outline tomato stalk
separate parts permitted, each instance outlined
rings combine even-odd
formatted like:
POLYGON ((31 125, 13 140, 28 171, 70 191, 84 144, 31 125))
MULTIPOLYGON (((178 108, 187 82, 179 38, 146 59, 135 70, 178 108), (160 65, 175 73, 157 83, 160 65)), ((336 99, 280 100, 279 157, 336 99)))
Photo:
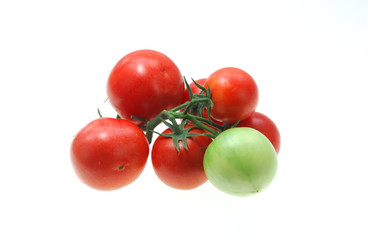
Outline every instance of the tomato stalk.
MULTIPOLYGON (((169 137, 173 137, 174 142, 182 139, 183 143, 188 136, 189 138, 188 131, 184 131, 184 126, 179 126, 176 121, 176 119, 182 119, 182 124, 180 125, 185 125, 186 122, 191 122, 195 125, 190 128, 198 128, 207 132, 201 135, 208 136, 214 138, 221 132, 225 130, 225 126, 220 125, 215 123, 210 119, 205 118, 201 115, 205 109, 209 112, 209 108, 213 106, 210 90, 198 85, 202 91, 200 94, 193 94, 186 80, 184 79, 188 89, 190 100, 184 103, 169 110, 163 110, 157 117, 150 121, 146 122, 145 130, 147 139, 150 144, 152 141, 154 130, 159 124, 163 123, 169 127, 172 131, 174 135, 179 137, 167 136, 169 137), (171 124, 166 121, 170 120, 171 124)), ((131 117, 135 118, 134 116, 131 117)))
POLYGON ((179 112, 172 113, 174 114, 172 115, 176 117, 174 118, 186 119, 188 120, 203 130, 210 132, 210 134, 205 134, 213 138, 214 138, 220 133, 214 129, 202 123, 203 122, 207 122, 205 123, 210 124, 210 122, 208 119, 201 117, 196 116, 188 113, 184 114, 179 112))

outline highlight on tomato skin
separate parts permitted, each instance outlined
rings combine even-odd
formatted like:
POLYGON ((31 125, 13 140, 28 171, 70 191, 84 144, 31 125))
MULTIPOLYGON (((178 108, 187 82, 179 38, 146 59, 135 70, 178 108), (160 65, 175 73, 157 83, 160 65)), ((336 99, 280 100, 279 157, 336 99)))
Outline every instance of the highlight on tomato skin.
POLYGON ((223 68, 216 71, 209 76, 206 85, 210 88, 212 101, 214 106, 211 109, 210 113, 212 118, 218 121, 226 123, 233 123, 248 118, 255 110, 258 104, 258 88, 253 78, 246 72, 244 70, 232 67, 226 67, 228 68, 223 68))
POLYGON ((280 151, 281 141, 280 133, 275 123, 267 116, 263 114, 258 112, 254 112, 251 116, 244 120, 240 121, 236 127, 248 127, 253 128, 259 131, 267 137, 275 148, 277 155, 280 151))
POLYGON ((134 124, 124 119, 108 118, 99 118, 89 123, 78 132, 71 144, 70 155, 73 168, 76 174, 81 181, 90 187, 99 190, 109 191, 119 189, 134 182, 141 174, 146 164, 149 152, 149 146, 146 138, 142 130, 134 124))
POLYGON ((152 50, 145 49, 132 52, 126 55, 116 63, 108 78, 106 89, 109 101, 118 114, 123 118, 137 124, 142 124, 142 122, 131 117, 132 115, 149 121, 158 115, 161 111, 170 109, 182 103, 184 92, 184 79, 179 69, 173 61, 167 56, 160 52, 152 50))

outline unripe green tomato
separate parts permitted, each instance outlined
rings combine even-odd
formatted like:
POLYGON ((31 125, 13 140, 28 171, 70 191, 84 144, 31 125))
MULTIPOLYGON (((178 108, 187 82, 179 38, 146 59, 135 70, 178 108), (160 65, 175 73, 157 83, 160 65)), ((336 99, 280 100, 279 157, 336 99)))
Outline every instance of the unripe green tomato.
POLYGON ((217 188, 226 193, 237 196, 248 196, 259 192, 263 190, 271 183, 275 176, 277 171, 277 155, 273 146, 269 140, 261 133, 254 129, 246 127, 239 127, 226 130, 217 136, 208 147, 204 156, 204 170, 210 182, 217 188))

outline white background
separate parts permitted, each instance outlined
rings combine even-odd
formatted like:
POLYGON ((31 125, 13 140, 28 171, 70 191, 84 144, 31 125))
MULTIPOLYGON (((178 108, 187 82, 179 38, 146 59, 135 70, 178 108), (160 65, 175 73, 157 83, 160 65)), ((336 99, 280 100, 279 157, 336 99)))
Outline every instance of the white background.
POLYGON ((0 239, 211 239, 216 238, 253 239, 368 239, 368 209, 367 205, 368 161, 367 151, 368 143, 367 90, 368 70, 368 0, 333 1, 230 1, 39 1, 0 1, 0 93, 1 113, 0 136, 1 140, 0 179, 1 188, 0 209, 0 239), (144 171, 138 180, 123 189, 111 192, 102 192, 91 189, 79 181, 72 169, 69 156, 70 143, 79 129, 98 116, 96 110, 99 106, 106 117, 115 115, 106 101, 106 80, 114 64, 128 52, 145 48, 153 49, 168 55, 188 78, 204 78, 219 68, 231 66, 242 68, 253 76, 259 86, 260 100, 257 110, 271 117, 280 129, 282 140, 278 174, 269 188, 260 194, 245 198, 232 197, 217 190, 209 182, 192 191, 180 191, 167 187, 155 176, 149 159, 144 171))

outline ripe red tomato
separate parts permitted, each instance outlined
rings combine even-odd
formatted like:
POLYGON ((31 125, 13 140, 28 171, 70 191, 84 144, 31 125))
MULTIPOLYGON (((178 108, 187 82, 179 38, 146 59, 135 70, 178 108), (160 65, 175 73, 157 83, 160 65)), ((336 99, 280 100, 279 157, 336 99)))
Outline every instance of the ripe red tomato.
POLYGON ((151 120, 160 113, 164 109, 168 110, 180 104, 183 100, 184 88, 184 82, 181 74, 178 68, 172 60, 165 55, 159 52, 151 50, 139 50, 128 54, 119 61, 112 70, 108 79, 107 86, 107 93, 109 100, 113 107, 121 117, 130 121, 136 124, 142 124, 139 120, 130 118, 133 115, 142 118, 148 121, 151 120))
MULTIPOLYGON (((203 159, 206 148, 212 141, 211 137, 201 136, 191 137, 187 138, 187 144, 189 151, 185 149, 181 141, 179 143, 180 154, 177 150, 174 145, 172 138, 159 136, 154 143, 151 154, 153 167, 156 174, 162 182, 171 187, 184 190, 193 189, 208 181, 203 168, 203 159)), ((195 133, 203 133, 203 131, 199 129, 193 129, 188 132, 195 133)), ((165 134, 173 133, 169 128, 162 133, 165 134)))
MULTIPOLYGON (((201 91, 201 89, 200 89, 196 86, 194 82, 193 82, 189 84, 189 86, 191 89, 194 95, 195 94, 199 94, 201 91)), ((190 100, 189 93, 188 94, 188 89, 185 89, 184 95, 184 99, 183 102, 186 102, 190 100)), ((200 79, 195 81, 202 86, 205 86, 205 84, 207 80, 208 79, 200 79)))
POLYGON ((221 122, 233 123, 248 117, 254 112, 258 103, 258 88, 252 77, 246 72, 237 68, 232 68, 224 68, 216 71, 209 76, 207 83, 211 91, 212 96, 211 97, 214 105, 211 109, 211 117, 221 122))
POLYGON ((265 115, 258 112, 254 112, 250 117, 244 120, 240 121, 237 127, 249 127, 257 130, 267 137, 270 141, 274 147, 277 154, 279 153, 281 140, 279 131, 276 125, 270 118, 265 115))
POLYGON ((140 175, 143 170, 147 160, 149 152, 149 147, 148 142, 142 130, 137 126, 127 120, 110 118, 100 118, 91 122, 81 129, 75 137, 71 146, 71 159, 75 172, 82 182, 91 187, 100 190, 113 190, 118 189, 133 182, 140 175))

